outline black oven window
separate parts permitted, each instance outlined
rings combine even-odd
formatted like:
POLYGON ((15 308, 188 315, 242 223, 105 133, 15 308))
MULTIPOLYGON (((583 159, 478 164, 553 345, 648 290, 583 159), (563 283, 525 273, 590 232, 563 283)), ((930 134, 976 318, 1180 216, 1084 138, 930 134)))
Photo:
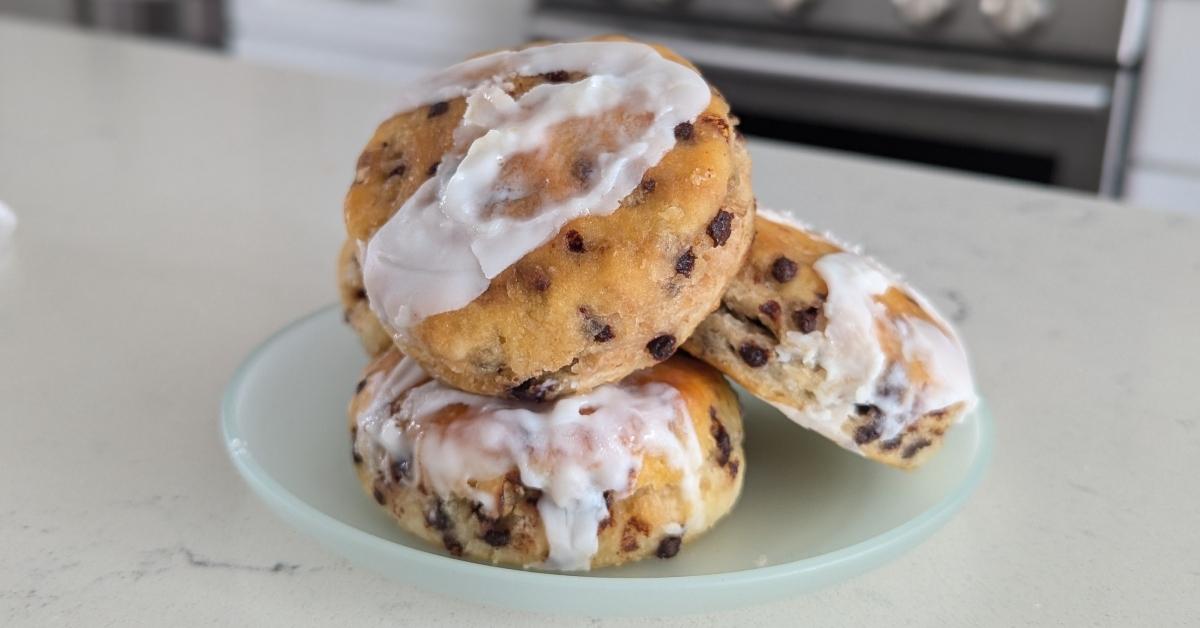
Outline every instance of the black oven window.
POLYGON ((813 123, 760 115, 740 110, 738 115, 742 132, 746 134, 841 150, 1043 183, 1051 183, 1054 179, 1055 162, 1052 157, 989 147, 965 145, 855 128, 813 123))

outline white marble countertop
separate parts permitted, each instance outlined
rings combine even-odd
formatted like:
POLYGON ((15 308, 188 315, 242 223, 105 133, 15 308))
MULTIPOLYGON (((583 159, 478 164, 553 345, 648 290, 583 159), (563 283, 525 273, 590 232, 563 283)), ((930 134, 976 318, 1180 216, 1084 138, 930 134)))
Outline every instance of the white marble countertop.
MULTIPOLYGON (((287 74, 182 50, 103 39, 0 21, 0 197, 21 219, 0 271, 0 625, 563 625, 567 620, 487 608, 402 586, 355 567, 285 526, 249 493, 227 460, 217 430, 218 400, 230 374, 252 346, 285 323, 334 299, 333 260, 342 233, 340 204, 358 149, 387 110, 396 88, 287 74)), ((902 270, 960 324, 997 422, 996 454, 985 481, 963 511, 929 541, 883 568, 831 588, 774 604, 707 616, 592 622, 607 625, 873 625, 906 626, 1183 625, 1200 617, 1200 495, 1194 486, 1200 471, 1200 222, 1036 188, 754 142, 756 184, 765 205, 796 207, 813 224, 835 230, 902 270)))

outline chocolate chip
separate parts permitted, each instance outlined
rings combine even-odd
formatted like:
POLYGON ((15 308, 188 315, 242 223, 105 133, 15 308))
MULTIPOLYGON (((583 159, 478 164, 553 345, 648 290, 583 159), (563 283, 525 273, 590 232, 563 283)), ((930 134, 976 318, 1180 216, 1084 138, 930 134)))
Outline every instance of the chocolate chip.
POLYGON ((426 172, 427 176, 431 176, 435 175, 440 165, 440 161, 436 161, 429 166, 426 172))
POLYGON ((449 516, 444 509, 442 501, 438 498, 432 508, 426 511, 425 516, 426 524, 439 531, 445 531, 451 528, 452 523, 449 516))
POLYGON ((689 278, 694 268, 696 258, 692 248, 688 248, 685 252, 678 256, 675 262, 675 272, 689 278))
POLYGON ((648 194, 654 192, 656 187, 656 181, 651 178, 645 178, 641 183, 641 188, 644 193, 648 194))
POLYGON ((442 115, 448 111, 449 103, 445 101, 440 101, 429 106, 427 114, 427 118, 433 118, 442 115))
POLYGON ((740 462, 737 460, 731 460, 727 466, 727 467, 732 478, 736 478, 740 468, 740 462))
POLYGON ((866 444, 874 441, 880 437, 880 433, 875 423, 869 423, 858 427, 855 431, 854 438, 855 442, 860 445, 866 444))
POLYGON ((715 408, 710 406, 709 411, 711 422, 710 430, 715 442, 717 449, 717 456, 716 461, 719 466, 725 466, 729 461, 732 451, 732 444, 728 433, 718 417, 715 408))
POLYGON ((772 320, 778 320, 781 312, 781 308, 778 302, 773 300, 768 300, 759 306, 759 311, 772 320))
POLYGON ((855 404, 855 413, 861 416, 870 416, 872 420, 877 420, 881 415, 881 410, 876 406, 869 404, 855 404))
POLYGON ((602 343, 610 341, 616 336, 612 327, 601 318, 593 314, 589 308, 580 306, 579 311, 584 318, 584 333, 592 337, 593 341, 602 343))
POLYGON ((510 389, 509 392, 510 396, 521 401, 534 402, 540 402, 545 400, 546 396, 555 390, 553 382, 541 381, 535 377, 526 380, 519 385, 510 389))
POLYGON ((452 534, 447 533, 443 535, 443 544, 446 550, 452 555, 456 557, 461 557, 463 554, 463 545, 457 541, 452 534))
POLYGON ((595 164, 590 158, 582 157, 577 159, 572 163, 571 170, 572 176, 580 183, 585 185, 589 183, 595 171, 595 164))
POLYGON ((794 325, 800 332, 805 334, 810 333, 816 330, 820 310, 816 307, 811 307, 794 311, 792 316, 794 325))
POLYGON ((477 501, 472 503, 471 512, 480 522, 489 526, 494 523, 496 519, 484 512, 482 503, 477 501))
POLYGON ((510 530, 498 528, 488 528, 481 537, 484 541, 493 547, 503 547, 509 544, 511 537, 510 530))
POLYGON ((554 83, 559 83, 566 82, 569 78, 569 73, 564 70, 559 70, 545 73, 541 75, 547 82, 554 83))
POLYGON ((932 442, 925 438, 921 438, 907 445, 906 445, 902 453, 902 458, 906 459, 910 459, 920 450, 932 444, 932 442))
POLYGON ((674 557, 680 550, 682 538, 678 536, 665 536, 660 542, 655 554, 658 558, 667 559, 674 557))
POLYGON ((657 360, 661 361, 670 357, 674 352, 676 344, 676 340, 673 335, 665 334, 656 337, 647 343, 646 347, 650 354, 657 360))
POLYGON ((753 342, 748 341, 742 343, 738 350, 739 355, 746 364, 753 368, 758 368, 764 366, 769 360, 769 351, 753 342))
POLYGON ((731 233, 733 214, 724 210, 719 210, 716 215, 707 227, 707 233, 712 239, 715 246, 722 246, 728 239, 731 233))
POLYGON ((356 385, 355 392, 357 394, 362 392, 366 385, 366 378, 359 380, 356 385))
POLYGON ((885 451, 889 451, 893 450, 897 448, 901 445, 903 440, 903 436, 896 436, 895 438, 882 442, 879 446, 881 450, 885 451))
POLYGON ((582 253, 586 252, 586 247, 582 237, 577 231, 571 230, 566 235, 567 249, 574 253, 582 253))
POLYGON ((367 298, 367 294, 364 289, 360 288, 355 291, 354 296, 354 300, 364 300, 367 298))
POLYGON ((378 504, 382 505, 386 505, 386 498, 384 494, 380 488, 377 486, 373 488, 373 497, 378 504))
POLYGON ((674 137, 679 141, 691 140, 694 133, 694 128, 692 122, 681 122, 674 127, 674 137))
POLYGON ((357 449, 352 445, 352 458, 353 462, 357 465, 362 464, 363 460, 362 456, 358 453, 357 449))
MULTIPOLYGON (((889 383, 886 382, 877 387, 877 395, 885 399, 898 399, 904 394, 905 390, 903 386, 893 383, 889 383)), ((888 374, 897 369, 901 369, 900 365, 893 365, 888 374)))
POLYGON ((855 442, 860 445, 866 444, 877 440, 881 435, 879 429, 879 422, 882 416, 882 411, 877 406, 869 404, 855 404, 855 410, 856 414, 866 419, 865 423, 861 425, 855 430, 854 437, 855 442))
POLYGON ((545 292, 551 285, 551 279, 548 273, 544 269, 539 266, 519 266, 517 272, 518 277, 530 289, 538 293, 545 292))
POLYGON ((605 501, 607 516, 599 523, 598 530, 603 530, 610 526, 613 522, 612 515, 612 508, 614 500, 614 492, 611 490, 605 490, 603 496, 605 501))
POLYGON ((404 458, 402 458, 393 462, 390 468, 393 477, 398 481, 409 476, 411 469, 411 460, 404 458))
POLYGON ((797 266, 795 262, 784 256, 780 256, 774 260, 771 269, 772 275, 777 282, 782 283, 786 283, 795 277, 797 270, 797 266))
POLYGON ((390 177, 396 177, 404 175, 407 169, 407 165, 403 163, 400 163, 391 170, 388 175, 390 177))
POLYGON ((605 325, 593 336, 593 340, 596 342, 602 343, 610 341, 615 337, 615 335, 610 325, 605 325))

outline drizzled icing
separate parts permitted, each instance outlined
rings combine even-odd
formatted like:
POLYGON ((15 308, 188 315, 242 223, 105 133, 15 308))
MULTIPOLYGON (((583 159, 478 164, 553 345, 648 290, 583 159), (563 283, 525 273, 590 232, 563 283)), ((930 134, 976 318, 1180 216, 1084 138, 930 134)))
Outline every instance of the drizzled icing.
POLYGON ((699 116, 712 97, 706 82, 692 69, 667 59, 647 45, 629 42, 581 42, 548 45, 487 55, 454 66, 407 90, 400 111, 464 96, 467 109, 435 176, 424 182, 364 246, 364 284, 373 308, 394 333, 401 334, 427 316, 464 307, 486 290, 492 278, 555 235, 567 222, 585 215, 609 215, 674 144, 674 126, 699 116), (589 174, 577 192, 564 198, 539 198, 539 183, 504 168, 513 158, 543 150, 548 137, 556 126, 580 118, 596 122, 578 150, 587 154, 589 174), (504 90, 512 78, 563 71, 589 75, 576 82, 540 84, 515 99, 504 90), (494 211, 497 205, 531 198, 538 207, 528 215, 514 216, 494 211))
POLYGON ((374 398, 357 417, 357 447, 374 472, 391 468, 394 461, 407 461, 408 475, 399 481, 422 484, 441 498, 464 497, 478 502, 485 513, 498 517, 498 506, 492 493, 473 487, 470 483, 502 477, 515 467, 523 485, 543 491, 537 505, 547 537, 550 553, 542 567, 561 570, 586 570, 598 548, 599 525, 609 514, 604 495, 609 490, 619 499, 629 494, 645 456, 660 456, 681 474, 681 491, 691 507, 686 525, 672 529, 702 528, 706 520, 699 489, 699 471, 703 456, 686 407, 677 389, 660 382, 623 382, 599 387, 589 393, 537 404, 479 396, 459 391, 431 379, 407 356, 388 372, 373 375, 374 398), (442 410, 458 405, 464 413, 451 420, 437 420, 442 410), (392 402, 407 393, 398 407, 392 402))
MULTIPOLYGON (((814 393, 814 401, 803 408, 774 404, 792 420, 831 439, 846 448, 859 452, 859 447, 843 429, 844 422, 856 412, 856 406, 874 406, 879 412, 877 427, 881 441, 891 440, 923 415, 961 402, 973 407, 976 399, 966 354, 951 326, 940 318, 926 301, 874 260, 854 252, 840 251, 821 256, 812 266, 829 288, 823 307, 826 327, 806 334, 789 330, 775 350, 781 361, 799 360, 809 368, 822 369, 826 376, 814 393), (936 323, 909 315, 892 316, 876 298, 895 286, 913 298, 936 323), (899 345, 901 360, 889 360, 880 336, 880 326, 891 330, 899 345), (927 372, 920 382, 911 381, 908 369, 916 362, 927 372)), ((777 214, 760 210, 758 216, 783 224, 798 224, 777 214)))

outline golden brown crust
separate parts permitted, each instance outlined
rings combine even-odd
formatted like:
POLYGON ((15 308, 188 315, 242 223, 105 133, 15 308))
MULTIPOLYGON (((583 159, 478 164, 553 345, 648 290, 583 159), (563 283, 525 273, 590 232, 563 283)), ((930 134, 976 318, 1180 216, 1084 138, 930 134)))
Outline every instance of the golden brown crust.
POLYGON ((343 309, 343 317, 346 323, 352 327, 358 336, 365 351, 372 356, 376 356, 392 346, 391 338, 370 308, 362 281, 362 273, 358 258, 358 250, 353 240, 346 240, 339 254, 337 275, 339 296, 343 309))
MULTIPOLYGON (((444 382, 474 393, 544 400, 610 382, 667 357, 717 305, 722 292, 739 265, 752 238, 754 203, 749 180, 749 160, 726 102, 715 91, 707 109, 691 123, 680 127, 677 143, 611 215, 583 217, 567 223, 555 237, 495 277, 487 291, 463 308, 429 317, 411 329, 401 348, 444 382)), ((462 98, 394 116, 380 126, 364 151, 345 204, 346 225, 351 240, 367 240, 430 174, 446 149, 465 107, 462 98)), ((537 169, 551 191, 577 185, 572 143, 589 132, 587 124, 576 121, 557 130, 545 157, 522 166, 537 169)), ((514 79, 514 92, 523 92, 554 77, 540 76, 514 79)), ((671 60, 687 63, 663 48, 658 49, 671 60)))
MULTIPOLYGON (((600 525, 598 551, 591 561, 592 568, 617 565, 652 556, 669 558, 731 510, 741 490, 744 468, 742 419, 736 395, 716 370, 681 354, 651 368, 631 375, 639 381, 660 381, 676 387, 685 403, 704 458, 699 471, 701 501, 706 514, 704 527, 686 530, 681 539, 667 532, 668 525, 686 521, 691 508, 681 489, 682 473, 658 456, 647 456, 634 480, 634 491, 623 499, 615 496, 609 501, 610 519, 600 525)), ((456 555, 483 561, 521 566, 537 565, 547 558, 549 550, 537 505, 539 492, 522 484, 515 469, 494 478, 478 478, 475 488, 494 494, 500 517, 488 517, 472 500, 459 496, 437 496, 429 486, 397 482, 387 474, 374 474, 360 452, 354 451, 355 468, 366 493, 384 508, 402 528, 456 555)), ((369 404, 376 392, 374 374, 389 370, 401 357, 394 348, 377 358, 365 371, 362 386, 350 404, 350 423, 353 443, 356 415, 369 404)), ((449 408, 439 420, 450 421, 459 419, 449 408)))
MULTIPOLYGON (((840 246, 812 232, 761 218, 757 219, 755 238, 745 263, 723 297, 720 308, 708 317, 684 346, 684 350, 716 367, 755 395, 769 402, 802 409, 816 403, 812 394, 825 380, 824 370, 806 365, 800 360, 780 360, 776 349, 787 332, 806 333, 825 330, 824 302, 829 289, 812 265, 821 257, 844 250, 840 246)), ((874 428, 877 417, 869 408, 847 417, 841 429, 865 456, 901 468, 916 468, 940 447, 946 429, 965 412, 966 404, 960 403, 922 415, 895 439, 882 440, 874 428)), ((900 287, 895 286, 876 298, 891 320, 904 316, 922 319, 945 330, 945 324, 900 287)), ((931 377, 922 363, 904 358, 895 326, 881 324, 876 328, 888 363, 904 362, 911 387, 920 389, 931 377)))

